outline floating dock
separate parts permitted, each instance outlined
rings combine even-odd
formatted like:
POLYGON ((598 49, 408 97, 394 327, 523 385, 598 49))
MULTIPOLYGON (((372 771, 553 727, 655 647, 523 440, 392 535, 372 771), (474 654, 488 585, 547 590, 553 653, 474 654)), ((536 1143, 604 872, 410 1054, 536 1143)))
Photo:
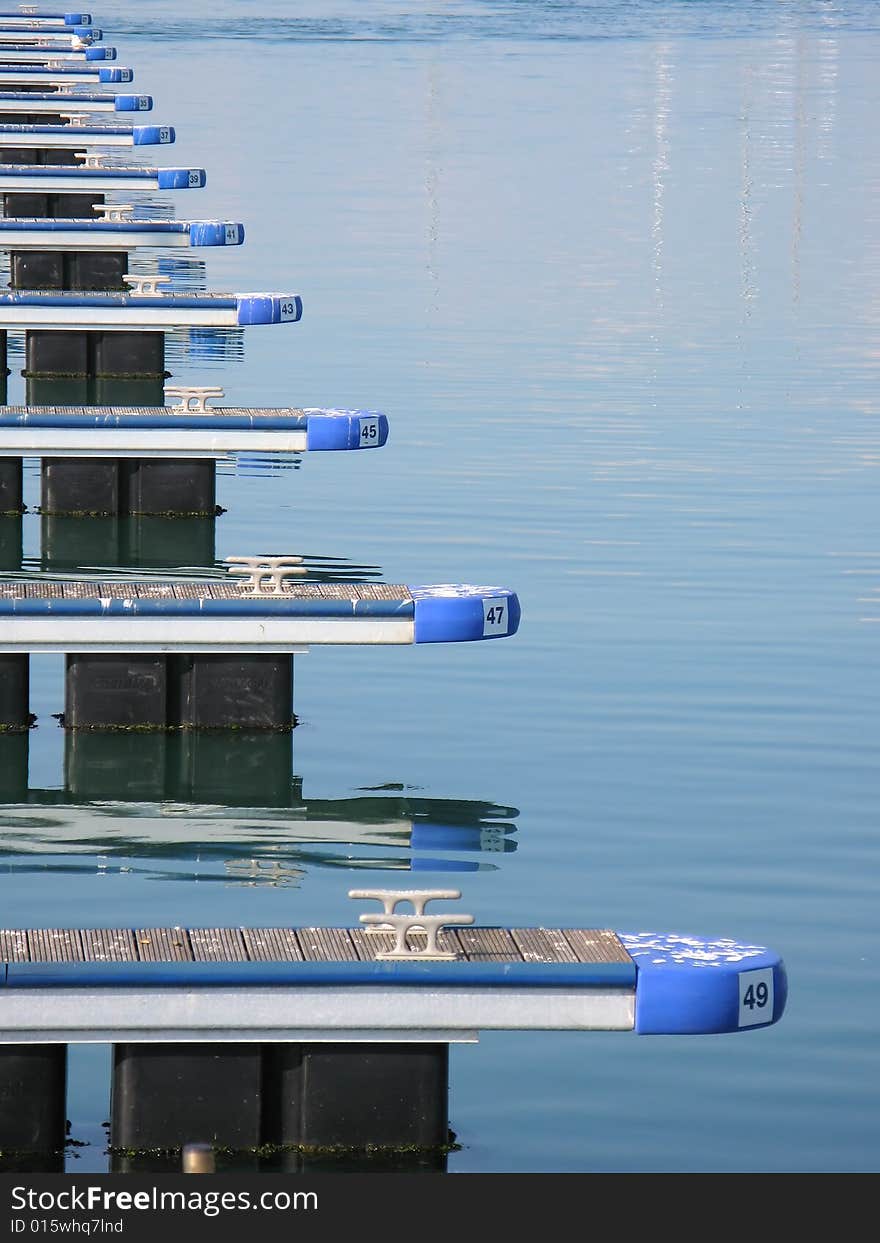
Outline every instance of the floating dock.
POLYGON ((297 322, 303 314, 300 295, 283 293, 206 293, 162 292, 157 288, 150 292, 135 290, 131 292, 27 291, 0 292, 0 329, 54 331, 128 331, 141 329, 159 331, 190 327, 219 327, 232 328, 297 322))
POLYGON ((23 29, 7 22, 0 22, 0 56, 4 52, 6 44, 17 44, 27 46, 38 46, 48 49, 73 48, 92 45, 103 40, 103 30, 92 26, 75 26, 53 31, 47 29, 41 30, 23 29))
POLYGON ((419 586, 291 582, 289 577, 302 572, 299 558, 232 558, 249 581, 245 584, 220 581, 132 581, 30 580, 0 581, 0 653, 64 652, 89 653, 230 653, 288 653, 312 645, 333 644, 404 645, 496 639, 514 635, 519 627, 521 605, 511 589, 453 584, 419 586), (268 590, 254 584, 274 580, 268 590))
POLYGON ((195 413, 182 406, 146 407, 100 406, 1 406, 0 411, 0 456, 151 458, 221 457, 247 452, 300 454, 306 452, 372 449, 385 445, 389 425, 386 416, 376 411, 281 408, 212 407, 195 413))
POLYGON ((406 916, 408 949, 395 949, 399 939, 379 912, 372 926, 345 928, 221 928, 33 929, 0 931, 0 957, 7 962, 0 980, 0 1043, 309 1042, 473 1042, 481 1030, 613 1031, 643 1034, 720 1034, 766 1027, 781 1019, 788 989, 781 956, 765 947, 731 938, 573 928, 444 927, 468 916, 406 916), (436 932, 437 953, 426 952, 435 934, 420 931, 419 918, 436 932))
POLYGON ((241 222, 223 221, 136 220, 125 217, 123 206, 100 204, 98 208, 106 213, 107 219, 0 218, 0 249, 79 252, 96 250, 109 251, 127 251, 140 248, 186 248, 242 245, 246 236, 244 226, 241 222))
POLYGON ((63 29, 73 26, 92 26, 92 18, 89 13, 79 12, 50 11, 44 12, 32 5, 21 5, 17 10, 0 12, 0 21, 5 25, 20 27, 24 29, 63 29))
POLYGON ((7 90, 0 92, 0 115, 13 113, 36 114, 44 113, 75 117, 83 114, 113 112, 139 112, 152 110, 154 102, 151 95, 118 94, 103 92, 73 93, 68 91, 19 93, 7 90))
POLYGON ((78 166, 36 165, 1 163, 0 168, 0 192, 5 194, 27 192, 54 193, 118 190, 130 191, 155 189, 172 190, 202 188, 206 183, 206 170, 197 168, 157 168, 134 166, 114 166, 86 163, 78 166))
POLYGON ((105 62, 116 60, 117 54, 115 47, 107 46, 64 45, 53 47, 42 45, 38 43, 8 43, 0 40, 0 63, 6 65, 36 63, 40 64, 105 62))
POLYGON ((14 65, 0 62, 0 84, 19 83, 27 87, 34 85, 46 85, 63 86, 75 83, 126 84, 134 80, 134 72, 130 67, 107 66, 99 63, 85 64, 60 64, 54 67, 26 64, 14 65))
POLYGON ((174 127, 150 125, 121 125, 95 126, 80 124, 72 125, 0 124, 0 149, 11 150, 17 148, 79 151, 96 147, 114 147, 129 148, 138 146, 174 144, 176 138, 174 127))

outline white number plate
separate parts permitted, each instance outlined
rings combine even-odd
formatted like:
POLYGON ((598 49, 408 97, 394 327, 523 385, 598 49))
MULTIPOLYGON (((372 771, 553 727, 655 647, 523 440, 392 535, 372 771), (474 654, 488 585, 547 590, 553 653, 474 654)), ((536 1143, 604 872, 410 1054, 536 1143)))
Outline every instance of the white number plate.
POLYGON ((772 1019, 774 1006, 773 972, 771 968, 738 973, 739 987, 739 1003, 738 1024, 740 1028, 767 1022, 772 1019))
POLYGON ((371 417, 363 417, 359 419, 360 431, 360 444, 361 448, 372 447, 378 446, 379 427, 379 423, 378 419, 371 417))
POLYGON ((508 603, 506 598, 485 598, 483 602, 483 636, 507 634, 509 629, 508 614, 508 603))

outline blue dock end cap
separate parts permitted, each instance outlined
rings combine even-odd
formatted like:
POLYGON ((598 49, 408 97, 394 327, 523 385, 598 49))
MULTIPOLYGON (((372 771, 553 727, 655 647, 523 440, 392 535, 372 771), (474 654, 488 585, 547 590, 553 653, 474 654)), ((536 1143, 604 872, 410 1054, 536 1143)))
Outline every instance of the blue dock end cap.
POLYGON ((299 295, 287 294, 243 294, 238 297, 238 325, 275 324, 285 322, 298 322, 302 316, 302 300, 299 295))
POLYGON ((100 83, 128 83, 134 81, 134 74, 132 69, 119 67, 101 67, 98 71, 100 83))
POLYGON ((170 168, 156 169, 157 174, 158 188, 165 189, 200 188, 206 185, 206 171, 202 169, 170 168))
POLYGON ((386 443, 388 435, 388 422, 386 416, 376 411, 360 410, 340 410, 306 409, 307 423, 307 451, 326 451, 353 450, 380 447, 386 443))
POLYGON ((72 27, 66 32, 75 37, 92 43, 99 42, 103 39, 103 33, 102 29, 88 25, 78 25, 72 27))
MULTIPOLYGON (((464 826, 452 824, 445 824, 419 820, 413 821, 410 834, 410 849, 415 850, 444 850, 482 852, 485 848, 483 830, 476 826, 464 826)), ((508 848, 513 851, 514 843, 510 842, 508 848)))
POLYGON ((146 95, 140 95, 120 94, 115 97, 115 111, 148 111, 152 110, 154 101, 152 96, 146 95))
POLYGON ((619 934, 637 967, 635 1031, 642 1034, 689 1034, 728 1033, 772 1025, 783 1015, 787 997, 787 974, 780 955, 764 947, 724 938, 711 939, 664 933, 619 934))
POLYGON ((171 144, 176 141, 176 132, 172 126, 139 126, 132 126, 132 133, 133 145, 146 145, 171 144))
POLYGON ((62 14, 65 25, 73 26, 82 25, 86 26, 92 24, 92 17, 89 13, 75 12, 62 14))
POLYGON ((117 52, 115 48, 110 46, 92 47, 83 48, 83 56, 86 61, 112 61, 117 59, 117 52))
POLYGON ((414 643, 471 641, 512 636, 518 630, 521 614, 518 598, 514 592, 503 588, 448 584, 414 587, 410 588, 414 601, 414 643))
POLYGON ((245 232, 243 224, 237 222, 217 221, 203 221, 201 222, 190 222, 189 227, 190 244, 195 247, 204 246, 215 246, 240 245, 244 243, 245 232))

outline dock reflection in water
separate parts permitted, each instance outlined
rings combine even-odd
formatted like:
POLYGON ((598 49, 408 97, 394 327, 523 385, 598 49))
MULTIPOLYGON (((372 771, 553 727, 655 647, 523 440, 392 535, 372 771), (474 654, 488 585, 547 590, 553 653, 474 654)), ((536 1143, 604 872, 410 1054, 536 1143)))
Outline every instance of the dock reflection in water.
MULTIPOLYGON (((81 516, 46 514, 26 515, 0 515, 0 572, 10 578, 19 575, 39 580, 48 572, 64 570, 66 578, 79 575, 87 577, 128 576, 142 580, 153 572, 165 579, 228 581, 228 564, 216 556, 217 517, 144 515, 126 516, 81 516), (40 544, 38 557, 24 554, 24 523, 33 520, 40 522, 40 544)), ((284 550, 286 555, 302 557, 302 582, 340 582, 363 583, 382 580, 383 572, 379 565, 360 564, 336 555, 293 548, 284 550)), ((284 467, 269 454, 247 456, 229 466, 231 470, 253 474, 276 472, 284 467)))
POLYGON ((456 871, 495 870, 502 855, 514 851, 516 808, 485 801, 424 798, 382 788, 345 798, 315 799, 304 796, 301 778, 291 774, 291 735, 189 733, 154 736, 73 731, 65 736, 65 783, 62 789, 30 789, 27 784, 28 734, 0 735, 0 853, 8 872, 32 871, 37 856, 44 871, 50 855, 59 857, 58 870, 80 872, 134 871, 152 879, 218 881, 226 884, 296 886, 310 868, 456 871))

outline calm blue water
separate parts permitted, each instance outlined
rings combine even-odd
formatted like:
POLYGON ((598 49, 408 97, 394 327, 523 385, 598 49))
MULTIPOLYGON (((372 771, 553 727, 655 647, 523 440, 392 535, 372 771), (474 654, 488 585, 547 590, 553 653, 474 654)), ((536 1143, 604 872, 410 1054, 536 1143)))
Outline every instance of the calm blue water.
MULTIPOLYGON (((286 812, 253 797, 238 810, 149 798, 151 752, 113 761, 117 795, 89 810, 66 793, 60 657, 34 658, 28 806, 3 807, 0 900, 4 925, 353 923, 349 886, 371 885, 455 883, 478 922, 658 929, 745 937, 781 950, 790 974, 789 1010, 777 1027, 728 1037, 647 1039, 613 1034, 497 1033, 451 1051, 450 1121, 460 1143, 449 1172, 876 1171, 880 1165, 878 942, 880 643, 880 296, 880 15, 874 3, 787 0, 601 3, 306 0, 218 1, 125 0, 93 14, 156 104, 151 120, 177 126, 177 144, 159 162, 206 167, 206 188, 162 197, 166 215, 243 220, 248 240, 240 250, 138 260, 187 287, 301 293, 302 323, 168 347, 175 382, 223 384, 228 404, 373 407, 388 413, 392 436, 382 452, 307 458, 294 470, 247 463, 222 467, 213 559, 263 550, 305 554, 313 573, 408 582, 491 582, 517 589, 524 613, 520 634, 506 642, 420 649, 316 650, 297 661, 292 771, 300 785, 286 812), (406 825, 413 800, 455 800, 433 810, 491 830, 483 850, 414 849, 406 825)), ((71 1058, 72 1171, 105 1170, 106 1050, 71 1058)), ((24 569, 40 569, 40 517, 23 518, 24 569)), ((167 537, 155 568, 182 568, 167 537)), ((213 574, 210 545, 185 563, 213 574)), ((105 566, 98 537, 81 567, 105 566)), ((30 467, 28 502, 38 504, 38 472, 30 467)), ((24 400, 15 360, 9 401, 24 400)))

